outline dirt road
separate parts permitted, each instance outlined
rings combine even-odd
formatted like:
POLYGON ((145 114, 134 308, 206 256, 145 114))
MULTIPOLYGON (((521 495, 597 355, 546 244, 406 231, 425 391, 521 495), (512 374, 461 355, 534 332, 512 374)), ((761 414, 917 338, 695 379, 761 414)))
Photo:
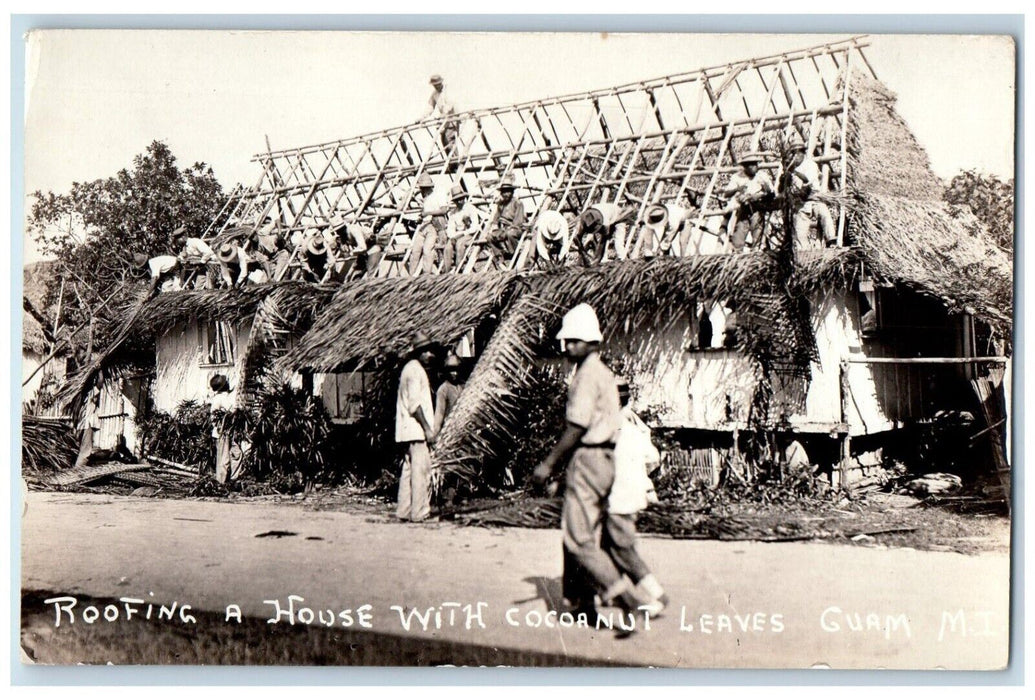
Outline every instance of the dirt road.
MULTIPOLYGON (((320 626, 319 610, 336 628, 351 620, 351 630, 633 665, 760 668, 1000 668, 1008 659, 1009 559, 1003 554, 970 555, 812 543, 764 543, 643 539, 642 551, 672 595, 670 610, 628 639, 617 639, 613 631, 564 626, 571 620, 549 613, 560 604, 560 533, 544 530, 462 528, 446 523, 403 525, 377 515, 308 510, 267 503, 225 503, 31 492, 23 525, 22 588, 72 596, 128 598, 169 605, 173 601, 225 617, 228 605, 239 605, 243 616, 265 620, 276 615, 275 600, 283 610, 294 596, 294 622, 299 627, 313 611, 312 626, 320 626)), ((82 626, 82 604, 71 612, 82 626)), ((286 613, 272 628, 290 625, 286 613)))

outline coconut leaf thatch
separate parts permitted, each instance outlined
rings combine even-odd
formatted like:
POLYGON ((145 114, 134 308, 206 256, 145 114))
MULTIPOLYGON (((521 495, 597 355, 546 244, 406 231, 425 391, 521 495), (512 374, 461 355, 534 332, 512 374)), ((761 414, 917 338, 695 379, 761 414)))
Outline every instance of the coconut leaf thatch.
POLYGON ((22 414, 22 469, 24 474, 36 478, 46 477, 72 466, 78 449, 70 421, 59 418, 48 418, 22 414))
POLYGON ((415 333, 422 330, 435 341, 444 345, 453 344, 502 304, 516 276, 505 273, 482 273, 470 275, 431 275, 414 278, 384 278, 364 280, 342 287, 316 321, 301 343, 282 358, 282 366, 291 369, 305 369, 318 372, 331 372, 355 369, 383 356, 402 354, 415 333))
POLYGON ((679 319, 698 302, 721 299, 738 307, 743 323, 742 348, 761 365, 806 366, 814 357, 812 335, 803 336, 783 295, 773 285, 776 258, 767 252, 736 255, 713 255, 690 258, 657 258, 615 262, 588 268, 569 268, 515 279, 513 299, 469 379, 433 452, 433 481, 438 487, 447 476, 472 484, 495 480, 502 475, 485 474, 484 465, 500 458, 522 431, 522 408, 517 400, 533 365, 552 341, 565 311, 584 301, 597 309, 605 339, 624 329, 661 329, 679 319))
POLYGON ((849 85, 850 115, 848 134, 848 185, 854 200, 848 233, 850 241, 858 246, 875 273, 888 281, 901 283, 939 299, 954 311, 967 310, 1008 337, 1012 326, 1013 304, 1013 261, 1008 253, 995 245, 985 226, 969 213, 954 216, 942 198, 945 185, 931 172, 928 156, 894 108, 895 95, 873 78, 853 72, 849 85))
POLYGON ((165 292, 150 296, 142 285, 113 342, 89 364, 69 379, 63 388, 59 400, 74 406, 90 387, 116 379, 128 370, 150 366, 154 361, 154 343, 157 337, 179 324, 196 321, 206 322, 213 321, 238 322, 254 315, 262 302, 273 294, 284 305, 283 316, 288 319, 302 316, 305 309, 326 302, 331 292, 330 288, 294 281, 261 285, 254 285, 226 290, 218 289, 165 292))

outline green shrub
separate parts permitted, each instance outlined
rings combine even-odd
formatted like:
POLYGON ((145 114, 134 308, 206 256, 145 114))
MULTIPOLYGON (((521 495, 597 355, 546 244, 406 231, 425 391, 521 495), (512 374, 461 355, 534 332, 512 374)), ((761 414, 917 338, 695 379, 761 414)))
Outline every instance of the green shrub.
POLYGON ((275 481, 283 490, 297 491, 325 479, 333 424, 321 400, 285 382, 274 382, 260 387, 249 416, 241 417, 227 414, 225 420, 235 422, 231 434, 246 436, 251 445, 244 458, 245 472, 258 480, 275 481))
POLYGON ((153 411, 145 418, 136 422, 143 455, 155 456, 190 466, 198 467, 203 474, 214 472, 215 462, 214 441, 212 435, 213 426, 208 405, 194 401, 182 401, 173 414, 161 411, 153 411))

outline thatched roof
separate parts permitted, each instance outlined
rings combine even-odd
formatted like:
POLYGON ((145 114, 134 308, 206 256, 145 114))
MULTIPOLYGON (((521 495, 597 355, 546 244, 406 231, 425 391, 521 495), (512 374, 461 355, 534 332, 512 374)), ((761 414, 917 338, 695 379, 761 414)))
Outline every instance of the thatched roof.
POLYGON ((931 172, 928 156, 894 108, 895 95, 875 79, 853 72, 850 83, 849 154, 848 182, 852 197, 849 237, 878 275, 889 281, 901 283, 940 299, 951 311, 967 310, 1006 335, 1011 331, 1013 310, 1013 263, 1011 255, 997 246, 983 224, 970 214, 953 216, 942 198, 944 184, 931 172))
POLYGON ((466 333, 476 327, 491 312, 500 308, 517 275, 505 273, 484 273, 469 275, 431 275, 414 278, 379 278, 364 280, 342 287, 319 316, 298 346, 284 356, 281 365, 292 370, 305 369, 321 372, 330 372, 364 365, 382 356, 401 354, 417 331, 424 331, 435 341, 444 345, 455 343, 466 333))
MULTIPOLYGON (((400 355, 416 331, 422 330, 438 343, 452 344, 492 313, 501 313, 515 297, 528 298, 540 311, 537 323, 556 325, 565 311, 583 301, 594 306, 607 333, 628 323, 635 327, 668 323, 691 303, 709 299, 725 299, 747 306, 773 292, 774 257, 761 253, 734 255, 713 255, 684 258, 664 257, 613 262, 591 267, 572 267, 532 273, 483 273, 475 275, 449 275, 364 280, 342 288, 295 348, 281 359, 283 369, 328 372, 356 369, 387 355, 400 355)), ((775 349, 770 340, 759 343, 759 351, 775 349)))
POLYGON ((98 378, 102 383, 118 376, 128 369, 153 362, 153 344, 158 337, 177 325, 197 321, 207 322, 220 321, 235 323, 254 316, 262 303, 275 296, 277 313, 267 313, 264 328, 275 325, 280 329, 294 331, 308 326, 313 310, 327 303, 334 291, 333 287, 293 281, 229 289, 196 290, 160 293, 149 299, 141 298, 116 336, 116 340, 89 364, 68 380, 59 397, 62 402, 75 402, 98 378))

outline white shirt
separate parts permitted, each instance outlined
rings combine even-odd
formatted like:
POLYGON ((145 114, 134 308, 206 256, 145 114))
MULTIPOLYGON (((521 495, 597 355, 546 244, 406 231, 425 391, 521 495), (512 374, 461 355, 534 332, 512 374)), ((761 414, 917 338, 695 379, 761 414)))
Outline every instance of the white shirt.
POLYGON ((177 256, 167 255, 152 257, 148 262, 151 278, 156 279, 165 274, 175 270, 179 262, 177 256))
POLYGON ((672 204, 665 204, 664 206, 668 212, 665 224, 665 230, 669 232, 674 231, 679 228, 683 221, 686 217, 688 212, 687 208, 672 204))
MULTIPOLYGON (((212 395, 209 401, 211 412, 219 410, 230 412, 234 410, 235 403, 232 392, 219 392, 212 395)), ((221 434, 219 421, 213 420, 212 436, 218 438, 221 434)))
POLYGON ((422 409, 425 418, 429 423, 435 418, 429 380, 426 372, 418 360, 412 359, 406 363, 401 373, 397 397, 395 436, 396 442, 426 441, 426 436, 421 425, 413 416, 418 408, 422 409))
POLYGON ((212 248, 200 238, 186 238, 183 251, 184 256, 192 258, 200 258, 203 263, 215 259, 216 255, 212 248))
POLYGON ((560 241, 561 248, 557 255, 559 260, 563 261, 567 257, 571 244, 569 223, 562 213, 556 210, 545 210, 540 213, 535 223, 536 241, 536 252, 545 259, 550 257, 547 242, 556 245, 555 239, 549 232, 549 227, 559 228, 560 235, 556 240, 560 241))
POLYGON ((456 106, 446 88, 443 88, 441 92, 433 89, 428 102, 429 107, 426 116, 445 117, 456 114, 456 106))
POLYGON ((614 449, 615 477, 608 503, 609 512, 617 514, 633 514, 646 508, 648 504, 648 492, 652 492, 654 488, 648 474, 647 465, 659 462, 660 458, 658 451, 651 441, 650 430, 628 405, 621 412, 622 421, 614 449))
POLYGON ((603 227, 610 227, 621 218, 625 212, 625 208, 614 203, 605 202, 592 205, 590 208, 598 211, 601 215, 603 219, 603 227))
POLYGON ((451 239, 462 236, 475 234, 481 229, 480 225, 481 215, 478 209, 467 201, 459 210, 452 212, 449 216, 447 227, 447 237, 451 239))
MULTIPOLYGON (((809 186, 811 190, 809 194, 816 194, 822 191, 822 186, 820 176, 820 170, 818 165, 814 160, 808 159, 804 159, 793 171, 805 177, 805 186, 809 186)), ((800 181, 796 179, 795 184, 796 186, 800 181)))
POLYGON ((436 188, 422 200, 422 213, 424 217, 439 216, 445 216, 445 214, 432 214, 441 210, 448 210, 449 201, 448 194, 440 188, 436 188))
POLYGON ((734 173, 730 178, 724 191, 727 195, 734 196, 742 194, 746 196, 751 196, 769 193, 774 191, 772 180, 766 171, 759 169, 753 177, 749 177, 743 172, 734 173))

